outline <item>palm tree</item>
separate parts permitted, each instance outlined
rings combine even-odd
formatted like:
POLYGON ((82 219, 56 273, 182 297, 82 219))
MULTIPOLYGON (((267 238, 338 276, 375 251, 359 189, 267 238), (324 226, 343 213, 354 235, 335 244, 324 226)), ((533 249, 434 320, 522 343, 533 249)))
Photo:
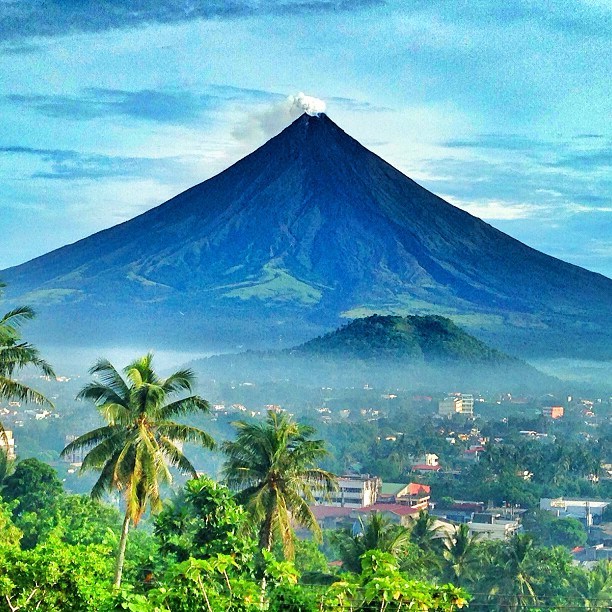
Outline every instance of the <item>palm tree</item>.
POLYGON ((603 560, 598 562, 592 570, 585 572, 579 584, 577 589, 583 599, 584 610, 609 610, 608 604, 612 599, 612 561, 608 560, 603 560))
POLYGON ((446 536, 444 543, 443 556, 445 560, 445 565, 444 572, 446 580, 458 586, 464 586, 470 579, 476 566, 479 565, 478 548, 477 542, 479 534, 470 535, 468 524, 460 524, 455 532, 446 536))
POLYGON ((165 379, 159 377, 152 367, 152 354, 149 353, 126 366, 123 371, 125 379, 108 360, 100 359, 90 370, 90 374, 99 376, 99 380, 86 385, 76 398, 90 400, 95 404, 107 424, 81 436, 66 446, 61 455, 66 455, 78 449, 88 449, 80 470, 100 470, 100 475, 91 492, 92 498, 99 499, 105 491, 118 490, 124 494, 126 509, 118 552, 114 581, 115 588, 120 586, 128 532, 131 522, 135 527, 148 507, 155 513, 161 509, 160 485, 171 483, 170 465, 184 473, 196 478, 196 470, 183 453, 178 443, 189 442, 197 443, 207 448, 214 448, 214 441, 207 433, 195 427, 173 422, 171 418, 195 412, 206 412, 210 409, 207 401, 194 395, 169 401, 172 396, 191 391, 194 383, 194 373, 190 370, 180 370, 165 379))
POLYGON ((336 486, 336 479, 334 475, 317 467, 317 462, 327 455, 323 441, 310 439, 315 432, 314 428, 294 422, 288 415, 268 412, 266 420, 260 423, 234 422, 238 432, 235 441, 223 443, 223 451, 228 455, 223 470, 226 481, 230 487, 241 491, 240 496, 259 527, 259 548, 270 550, 275 540, 281 542, 286 558, 292 558, 294 553, 291 519, 313 531, 320 538, 320 530, 309 505, 315 502, 315 494, 333 490, 336 486))
POLYGON ((418 546, 422 550, 427 553, 435 552, 440 550, 442 541, 441 524, 436 524, 436 518, 424 510, 420 510, 419 513, 412 523, 410 535, 410 540, 418 546))
POLYGON ((334 544, 338 547, 344 568, 355 573, 361 573, 361 556, 367 551, 376 549, 390 554, 398 559, 410 545, 410 531, 405 527, 393 524, 377 512, 372 512, 365 523, 359 519, 361 529, 359 533, 353 533, 348 529, 337 531, 332 535, 334 544))
MULTIPOLYGON (((13 376, 21 369, 30 366, 37 369, 47 376, 55 376, 52 367, 40 357, 38 350, 32 345, 22 340, 20 330, 21 325, 35 316, 34 312, 29 306, 20 306, 9 311, 0 318, 0 399, 17 400, 52 405, 50 401, 41 394, 28 386, 15 380, 13 376)), ((0 446, 8 447, 8 441, 1 422, 0 423, 0 446)), ((0 282, 0 295, 4 284, 0 282)))
POLYGON ((518 610, 528 606, 537 606, 538 597, 535 591, 535 581, 534 576, 539 573, 538 562, 532 536, 528 534, 517 534, 502 550, 499 558, 495 560, 491 568, 491 580, 492 586, 490 593, 501 606, 508 610, 518 610))

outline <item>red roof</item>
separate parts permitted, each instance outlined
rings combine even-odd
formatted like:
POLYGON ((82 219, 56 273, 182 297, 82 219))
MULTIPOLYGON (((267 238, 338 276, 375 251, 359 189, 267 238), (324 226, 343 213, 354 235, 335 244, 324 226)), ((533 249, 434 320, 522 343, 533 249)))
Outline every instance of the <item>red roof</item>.
POLYGON ((408 487, 408 495, 430 494, 430 486, 417 483, 410 483, 408 487))
POLYGON ((412 470, 415 471, 437 471, 441 470, 441 466, 439 465, 433 466, 425 464, 418 464, 412 466, 412 470))
POLYGON ((349 516, 354 509, 355 508, 340 507, 336 506, 322 505, 318 505, 316 506, 312 506, 310 507, 316 519, 336 518, 337 517, 339 518, 349 516))
POLYGON ((389 504, 385 503, 383 504, 377 503, 370 506, 354 509, 357 512, 364 513, 381 512, 390 512, 399 516, 406 516, 418 513, 421 510, 402 504, 389 504))

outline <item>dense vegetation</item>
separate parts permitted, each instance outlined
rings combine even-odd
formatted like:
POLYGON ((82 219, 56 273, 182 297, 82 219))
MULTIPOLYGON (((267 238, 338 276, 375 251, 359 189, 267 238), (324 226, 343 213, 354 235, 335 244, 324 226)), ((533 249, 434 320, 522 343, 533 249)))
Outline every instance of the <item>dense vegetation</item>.
POLYGON ((461 329, 448 318, 440 316, 389 316, 373 315, 368 317, 358 318, 339 329, 312 340, 295 349, 296 352, 323 355, 339 355, 370 360, 389 358, 396 358, 413 360, 467 362, 471 363, 506 364, 517 361, 497 350, 493 349, 461 329))
POLYGON ((603 609, 612 594, 612 567, 602 561, 590 572, 574 566, 566 549, 537 546, 529 535, 521 535, 508 542, 480 542, 460 528, 454 535, 443 535, 425 513, 415 520, 411 530, 389 524, 374 514, 360 531, 325 533, 326 560, 313 540, 295 540, 296 563, 283 560, 282 549, 259 550, 257 527, 229 489, 207 478, 189 481, 183 492, 165 502, 162 512, 135 531, 127 549, 124 580, 121 589, 112 589, 113 553, 118 548, 122 520, 117 510, 82 496, 65 495, 58 479, 41 478, 50 468, 30 459, 20 476, 6 484, 0 506, 0 526, 3 536, 0 549, 0 610, 187 610, 301 610, 394 610, 411 605, 418 609, 451 610, 471 599, 470 610, 523 609, 556 610, 568 605, 584 609, 603 609), (36 486, 45 502, 33 507, 24 492, 36 486), (343 568, 327 566, 328 559, 343 559, 343 568), (26 530, 31 536, 26 542, 22 535, 26 530), (450 587, 449 581, 466 590, 450 587))
MULTIPOLYGON (((462 524, 448 531, 429 513, 423 511, 406 526, 392 524, 376 513, 346 529, 321 533, 309 506, 316 491, 333 490, 338 462, 351 461, 398 479, 408 475, 408 458, 434 449, 449 466, 459 460, 461 444, 448 446, 445 428, 466 426, 460 421, 434 427, 429 416, 398 411, 393 423, 346 422, 321 439, 313 439, 317 429, 274 409, 263 419, 233 421, 232 439, 222 444, 225 485, 198 474, 183 451, 182 442, 211 449, 215 442, 205 429, 179 422, 189 413, 208 413, 209 403, 192 392, 193 372, 184 369, 161 379, 152 368, 152 355, 144 355, 120 371, 102 359, 90 371, 95 378, 78 393, 83 411, 94 405, 103 422, 68 444, 63 453, 85 450, 82 471, 98 471, 90 496, 68 495, 52 466, 32 457, 13 463, 2 450, 0 459, 0 612, 108 611, 159 612, 203 610, 207 612, 259 610, 313 612, 419 609, 449 611, 468 606, 476 610, 513 610, 606 609, 612 598, 612 563, 602 561, 589 570, 574 566, 568 548, 586 542, 579 522, 555 518, 536 510, 537 495, 590 486, 589 494, 609 494, 605 486, 582 478, 597 473, 604 455, 600 444, 560 436, 548 445, 524 440, 507 420, 503 443, 488 446, 483 460, 467 468, 460 484, 448 473, 431 481, 433 496, 442 503, 462 495, 521 504, 530 511, 523 520, 527 532, 508 541, 482 542, 462 524), (171 494, 172 469, 192 477, 180 492, 171 494), (299 540, 293 527, 307 528, 311 536, 299 540), (335 457, 327 454, 325 437, 333 439, 335 457), (517 477, 517 472, 533 470, 531 481, 517 477)), ((18 369, 29 364, 49 374, 53 371, 31 346, 21 340, 16 324, 33 316, 28 308, 8 313, 0 323, 0 397, 47 401, 42 394, 11 378, 18 369)), ((604 428, 599 443, 611 437, 604 428)))

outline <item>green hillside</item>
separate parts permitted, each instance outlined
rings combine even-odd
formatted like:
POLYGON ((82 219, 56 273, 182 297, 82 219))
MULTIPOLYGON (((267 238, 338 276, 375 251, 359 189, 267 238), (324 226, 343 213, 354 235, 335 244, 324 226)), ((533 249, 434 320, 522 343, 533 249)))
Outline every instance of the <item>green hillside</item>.
POLYGON ((490 347, 464 331, 447 318, 440 316, 388 316, 375 315, 365 318, 357 319, 339 329, 312 340, 298 347, 295 351, 309 354, 342 356, 369 360, 390 358, 397 359, 423 360, 429 362, 486 363, 490 365, 498 365, 506 363, 519 363, 518 360, 490 347))

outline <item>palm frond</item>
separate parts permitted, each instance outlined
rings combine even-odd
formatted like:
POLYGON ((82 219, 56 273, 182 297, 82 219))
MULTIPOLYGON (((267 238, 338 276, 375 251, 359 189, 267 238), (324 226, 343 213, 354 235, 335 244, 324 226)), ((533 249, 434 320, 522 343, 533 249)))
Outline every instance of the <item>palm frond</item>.
POLYGON ((168 418, 199 412, 206 413, 210 411, 210 403, 206 400, 198 396, 191 396, 167 404, 162 407, 159 412, 159 418, 163 420, 170 419, 168 418))
POLYGON ((72 452, 95 445, 104 440, 110 438, 118 432, 117 428, 113 426, 104 426, 86 433, 78 437, 67 445, 60 453, 60 457, 64 457, 72 452))
POLYGON ((0 398, 13 399, 19 401, 25 401, 41 405, 45 404, 52 407, 53 405, 51 401, 47 399, 44 395, 33 389, 23 384, 6 377, 0 375, 0 398))
POLYGON ((197 478, 197 473, 194 467, 182 452, 166 437, 162 437, 160 440, 160 446, 164 454, 172 466, 178 469, 184 474, 188 474, 193 478, 197 478))
POLYGON ((164 380, 162 386, 165 392, 168 394, 178 393, 184 391, 191 392, 195 381, 195 373, 190 369, 182 369, 184 370, 179 370, 164 380))
POLYGON ((157 431, 163 436, 171 440, 189 443, 194 443, 212 450, 215 446, 215 442, 209 434, 202 430, 193 426, 180 424, 172 422, 164 421, 157 424, 157 431))

